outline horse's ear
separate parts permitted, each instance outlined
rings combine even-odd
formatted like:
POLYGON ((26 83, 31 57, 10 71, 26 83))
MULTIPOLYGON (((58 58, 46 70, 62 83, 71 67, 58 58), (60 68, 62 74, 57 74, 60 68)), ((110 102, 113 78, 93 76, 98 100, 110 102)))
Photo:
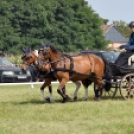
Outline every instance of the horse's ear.
POLYGON ((45 46, 46 49, 48 50, 50 47, 50 42, 48 42, 45 46))
POLYGON ((31 52, 31 46, 27 51, 27 52, 31 52))
POLYGON ((44 44, 42 40, 41 45, 43 48, 44 46, 44 44))
POLYGON ((25 53, 26 52, 25 48, 21 48, 21 50, 25 53))

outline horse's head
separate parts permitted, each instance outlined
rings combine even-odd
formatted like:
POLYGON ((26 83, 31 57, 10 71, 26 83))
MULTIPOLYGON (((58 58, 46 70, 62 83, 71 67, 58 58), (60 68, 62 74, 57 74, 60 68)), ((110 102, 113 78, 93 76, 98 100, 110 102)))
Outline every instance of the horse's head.
POLYGON ((45 44, 42 42, 41 43, 41 48, 39 50, 39 57, 46 60, 49 59, 50 59, 50 44, 49 43, 45 44))
POLYGON ((32 64, 36 65, 37 63, 38 51, 37 50, 31 51, 31 48, 26 50, 27 49, 22 48, 23 53, 24 52, 22 56, 22 62, 23 60, 21 68, 26 71, 31 65, 32 64))
POLYGON ((44 45, 42 41, 41 43, 41 48, 39 49, 38 58, 38 63, 39 65, 43 65, 45 61, 50 60, 51 56, 50 51, 50 47, 49 43, 45 44, 44 45))

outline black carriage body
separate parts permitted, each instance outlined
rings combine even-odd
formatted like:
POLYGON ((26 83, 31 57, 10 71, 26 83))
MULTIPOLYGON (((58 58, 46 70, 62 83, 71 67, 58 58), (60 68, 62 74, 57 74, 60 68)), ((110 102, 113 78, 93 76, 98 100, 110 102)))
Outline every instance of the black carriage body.
POLYGON ((126 67, 120 66, 119 66, 116 64, 109 63, 110 67, 112 71, 112 75, 115 76, 123 76, 130 73, 134 73, 134 65, 126 67))

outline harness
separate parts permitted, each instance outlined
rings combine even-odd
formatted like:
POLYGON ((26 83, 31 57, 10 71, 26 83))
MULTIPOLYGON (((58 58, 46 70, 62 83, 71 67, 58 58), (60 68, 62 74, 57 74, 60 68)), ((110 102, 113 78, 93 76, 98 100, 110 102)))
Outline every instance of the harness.
MULTIPOLYGON (((21 59, 23 59, 25 57, 26 62, 27 61, 27 63, 22 63, 30 67, 31 64, 30 64, 30 58, 32 58, 33 59, 33 57, 31 56, 31 51, 30 52, 27 52, 22 55, 21 59), (28 53, 30 53, 30 56, 27 56, 28 53), (26 56, 26 57, 25 56, 26 56)), ((35 65, 37 65, 37 63, 34 63, 35 65)), ((36 61, 37 62, 37 61, 36 61)))
POLYGON ((88 56, 90 63, 90 74, 93 72, 92 67, 92 63, 90 58, 89 55, 88 56))
POLYGON ((72 78, 74 66, 74 62, 72 57, 68 57, 70 58, 70 69, 69 73, 70 81, 72 78))
POLYGON ((21 59, 23 59, 25 57, 25 60, 28 61, 27 63, 22 63, 28 66, 30 66, 30 58, 32 58, 32 56, 31 56, 31 52, 30 52, 30 56, 26 56, 29 52, 27 52, 22 55, 21 59), (26 56, 26 57, 25 56, 26 56))
MULTIPOLYGON (((87 55, 90 62, 90 74, 84 74, 73 70, 74 68, 74 62, 72 57, 70 56, 61 55, 64 57, 55 61, 53 61, 51 62, 50 60, 47 62, 43 64, 45 65, 49 63, 50 70, 47 72, 45 76, 50 74, 51 73, 60 71, 69 72, 69 78, 71 81, 73 77, 73 73, 84 76, 93 77, 95 77, 96 79, 96 77, 92 75, 93 71, 92 65, 93 65, 91 60, 89 56, 90 55, 87 55), (70 69, 66 69, 66 66, 65 59, 68 58, 70 59, 70 69), (64 64, 64 68, 56 68, 56 67, 59 62, 60 61, 63 60, 64 64), (53 68, 52 69, 51 64, 55 63, 56 63, 55 68, 53 68)), ((50 53, 49 50, 48 52, 50 53)))

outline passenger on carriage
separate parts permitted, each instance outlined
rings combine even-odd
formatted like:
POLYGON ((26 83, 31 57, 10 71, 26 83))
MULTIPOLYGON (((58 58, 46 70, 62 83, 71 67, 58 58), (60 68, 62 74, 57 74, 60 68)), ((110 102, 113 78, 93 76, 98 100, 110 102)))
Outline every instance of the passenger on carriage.
POLYGON ((130 28, 132 32, 130 36, 130 38, 128 43, 119 47, 121 49, 125 49, 126 51, 127 52, 122 52, 119 56, 115 62, 115 64, 119 65, 120 66, 127 67, 131 65, 132 59, 134 63, 134 55, 133 57, 134 53, 134 21, 132 21, 129 25, 130 28))

